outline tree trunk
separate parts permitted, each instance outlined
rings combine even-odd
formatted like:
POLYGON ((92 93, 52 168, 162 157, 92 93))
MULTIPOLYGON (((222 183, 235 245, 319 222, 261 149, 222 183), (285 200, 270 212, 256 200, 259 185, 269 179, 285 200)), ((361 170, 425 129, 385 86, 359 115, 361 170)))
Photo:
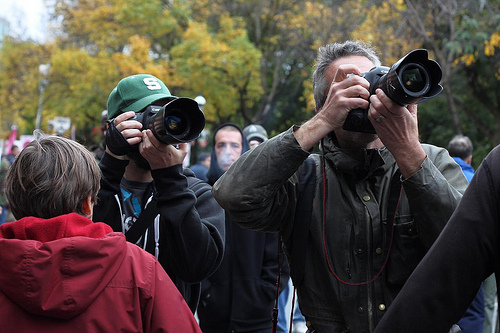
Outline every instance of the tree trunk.
POLYGON ((443 83, 444 93, 446 94, 446 98, 448 103, 449 110, 451 114, 456 135, 457 134, 462 134, 462 130, 460 121, 458 115, 456 105, 453 97, 451 85, 450 85, 448 80, 447 80, 443 83))

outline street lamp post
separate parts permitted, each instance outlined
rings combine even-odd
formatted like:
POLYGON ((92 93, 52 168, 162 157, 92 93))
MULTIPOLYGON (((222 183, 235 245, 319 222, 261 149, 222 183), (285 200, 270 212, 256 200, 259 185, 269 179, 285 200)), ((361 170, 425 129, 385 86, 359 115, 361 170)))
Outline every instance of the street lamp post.
POLYGON ((44 96, 45 88, 48 82, 47 76, 50 70, 50 63, 46 63, 48 64, 40 64, 39 67, 39 71, 41 76, 39 84, 39 103, 37 112, 36 117, 36 122, 35 129, 40 129, 41 123, 42 112, 44 100, 44 96))
POLYGON ((198 104, 199 107, 201 111, 204 111, 204 107, 206 103, 206 99, 201 95, 199 95, 194 98, 194 99, 198 104))
MULTIPOLYGON (((198 162, 198 138, 196 138, 193 143, 192 145, 191 164, 192 165, 198 162)), ((206 103, 206 99, 201 95, 197 95, 194 99, 198 104, 199 107, 201 111, 204 111, 204 107, 206 103)))

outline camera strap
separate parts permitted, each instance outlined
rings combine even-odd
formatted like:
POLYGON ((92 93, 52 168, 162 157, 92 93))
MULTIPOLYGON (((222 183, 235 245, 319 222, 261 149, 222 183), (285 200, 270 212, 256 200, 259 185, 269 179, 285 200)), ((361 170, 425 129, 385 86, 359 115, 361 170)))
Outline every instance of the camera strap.
MULTIPOLYGON (((302 283, 305 269, 306 253, 310 227, 312 218, 312 212, 313 200, 315 195, 314 191, 316 183, 316 163, 313 158, 308 158, 301 167, 300 176, 300 193, 298 199, 300 203, 297 208, 292 234, 292 242, 289 250, 291 258, 290 265, 290 273, 293 283, 296 288, 300 288, 302 283)), ((389 192, 389 197, 387 209, 387 219, 390 224, 387 231, 388 233, 386 238, 389 243, 388 248, 386 261, 378 274, 370 281, 358 283, 359 285, 368 284, 376 280, 384 269, 391 251, 392 245, 395 218, 402 192, 402 185, 400 181, 400 172, 398 169, 392 177, 389 192)), ((340 279, 331 268, 327 255, 327 263, 331 272, 341 283, 348 284, 340 279)), ((325 189, 326 186, 325 181, 326 175, 323 174, 323 202, 326 196, 325 189)), ((322 161, 322 170, 324 173, 324 161, 322 161)))
POLYGON ((145 209, 141 213, 138 218, 130 228, 125 234, 126 240, 134 244, 136 244, 140 238, 144 235, 148 227, 153 223, 155 218, 158 214, 156 200, 151 200, 145 209))

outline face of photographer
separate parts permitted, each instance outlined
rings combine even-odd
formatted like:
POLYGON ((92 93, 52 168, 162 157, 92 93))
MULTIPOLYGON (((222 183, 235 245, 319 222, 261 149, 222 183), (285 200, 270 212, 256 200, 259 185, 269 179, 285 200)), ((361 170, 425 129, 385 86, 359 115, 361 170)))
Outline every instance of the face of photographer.
POLYGON ((345 149, 380 148, 384 146, 391 151, 396 160, 404 178, 408 178, 418 170, 426 156, 420 144, 418 137, 417 108, 415 104, 406 108, 390 100, 379 88, 371 97, 369 91, 369 82, 358 75, 370 70, 375 65, 368 58, 361 56, 346 56, 338 59, 331 63, 325 73, 327 80, 330 84, 326 99, 324 104, 314 117, 304 124, 294 133, 299 143, 304 150, 308 150, 330 132, 334 132, 340 146, 345 149), (369 105, 369 118, 377 133, 375 134, 344 131, 342 127, 349 112, 357 108, 366 109, 369 105))
POLYGON ((325 92, 327 96, 325 103, 318 113, 325 113, 325 117, 331 120, 334 132, 341 147, 349 149, 352 148, 380 148, 382 144, 376 135, 364 133, 345 131, 342 127, 349 112, 350 111, 357 108, 367 108, 369 104, 368 100, 370 96, 369 90, 370 84, 365 78, 359 76, 361 73, 369 71, 375 65, 369 59, 361 56, 351 56, 340 58, 330 64, 324 75, 330 83, 330 87, 329 91, 325 92))
MULTIPOLYGON (((128 111, 119 115, 113 120, 116 127, 131 146, 138 144, 139 152, 148 162, 152 170, 168 167, 182 163, 188 152, 188 143, 180 143, 177 148, 171 145, 160 142, 149 129, 141 132, 142 124, 135 120, 130 119, 135 115, 135 111, 128 111)), ((125 160, 128 159, 127 155, 118 155, 114 154, 106 147, 107 152, 116 158, 125 160)), ((167 102, 161 101, 151 105, 155 105, 162 106, 167 102)))

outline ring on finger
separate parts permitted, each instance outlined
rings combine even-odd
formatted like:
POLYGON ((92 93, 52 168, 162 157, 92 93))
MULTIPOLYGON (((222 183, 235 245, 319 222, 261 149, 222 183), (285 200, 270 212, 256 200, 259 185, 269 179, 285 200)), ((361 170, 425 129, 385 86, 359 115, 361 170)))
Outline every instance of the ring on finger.
POLYGON ((375 118, 375 120, 378 124, 379 123, 386 118, 382 115, 378 116, 380 117, 375 118))

